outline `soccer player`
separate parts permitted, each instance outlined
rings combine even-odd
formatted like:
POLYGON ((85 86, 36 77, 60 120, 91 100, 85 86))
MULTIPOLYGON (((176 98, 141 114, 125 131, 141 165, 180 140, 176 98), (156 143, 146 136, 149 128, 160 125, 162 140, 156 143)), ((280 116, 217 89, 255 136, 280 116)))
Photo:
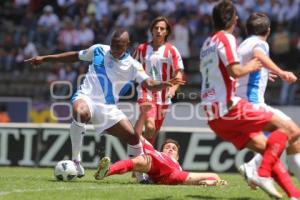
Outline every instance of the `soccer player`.
MULTIPOLYGON (((150 30, 152 35, 152 42, 140 44, 135 51, 133 55, 134 58, 143 64, 143 67, 147 74, 154 80, 158 80, 167 81, 175 77, 181 79, 183 75, 183 68, 184 68, 181 56, 175 46, 167 42, 167 40, 171 33, 171 26, 166 17, 160 16, 153 20, 150 26, 150 30)), ((141 135, 144 127, 145 127, 144 136, 150 143, 154 144, 157 135, 164 121, 168 108, 171 103, 171 98, 173 98, 179 86, 178 84, 160 91, 150 91, 142 85, 139 85, 137 89, 138 93, 138 101, 140 108, 140 114, 135 126, 135 130, 141 135)))
MULTIPOLYGON (((253 72, 243 77, 238 80, 239 84, 237 91, 238 96, 246 99, 259 109, 259 108, 263 108, 274 113, 274 114, 279 116, 290 128, 299 131, 299 128, 291 118, 279 110, 267 105, 264 100, 264 96, 269 76, 269 70, 273 73, 289 83, 293 83, 297 80, 296 76, 291 72, 281 70, 269 57, 269 46, 266 41, 270 33, 270 21, 267 15, 263 13, 252 13, 247 20, 246 25, 248 37, 238 48, 239 55, 241 60, 241 64, 244 64, 255 57, 261 61, 264 67, 259 70, 260 71, 253 72)), ((289 168, 297 177, 300 181, 300 166, 299 153, 300 147, 299 141, 296 141, 287 148, 287 161, 289 168)), ((240 166, 239 170, 248 176, 252 176, 252 171, 258 168, 262 158, 260 154, 257 154, 251 161, 240 166)), ((289 176, 285 176, 280 179, 289 179, 289 176)), ((285 189, 290 193, 290 188, 288 187, 285 189)), ((290 184, 283 184, 284 187, 290 184)))
MULTIPOLYGON (((242 99, 235 94, 237 79, 252 72, 259 70, 262 66, 260 61, 256 58, 252 59, 247 63, 241 66, 237 52, 236 38, 232 35, 238 19, 236 10, 231 0, 222 0, 214 6, 212 15, 214 23, 215 33, 204 42, 200 54, 201 64, 200 68, 203 80, 201 89, 202 107, 207 117, 210 128, 221 138, 234 144, 237 149, 242 149, 246 147, 264 155, 259 168, 252 177, 248 177, 248 181, 253 183, 261 188, 272 197, 279 198, 283 196, 276 190, 271 174, 282 175, 282 166, 279 158, 285 148, 286 143, 295 141, 299 136, 299 132, 295 130, 291 130, 289 126, 282 122, 281 118, 271 112, 261 109, 256 109, 252 104, 247 101, 242 99), (270 131, 271 135, 267 140, 261 131, 270 131)), ((298 189, 292 197, 299 197, 298 189)))
POLYGON ((127 31, 123 29, 118 29, 113 32, 110 46, 101 44, 96 44, 85 50, 68 52, 52 55, 40 56, 28 59, 25 62, 38 65, 44 62, 67 62, 86 61, 90 62, 89 69, 83 82, 72 98, 73 110, 73 121, 70 128, 70 134, 72 146, 72 158, 77 166, 78 172, 78 177, 84 176, 84 169, 81 164, 81 155, 80 155, 83 137, 86 131, 85 127, 88 122, 92 123, 97 133, 101 133, 105 130, 110 134, 116 136, 122 141, 128 143, 128 152, 129 156, 136 156, 142 154, 142 145, 137 134, 135 134, 133 126, 123 112, 119 110, 116 104, 119 99, 119 95, 126 91, 127 83, 131 81, 136 81, 148 89, 156 91, 170 87, 174 84, 183 84, 183 81, 176 79, 172 79, 168 81, 159 81, 151 80, 144 70, 141 64, 135 60, 126 52, 129 42, 129 35, 127 31))
POLYGON ((218 175, 214 173, 192 173, 185 171, 184 172, 178 162, 179 156, 179 151, 180 147, 177 141, 170 139, 166 139, 164 143, 161 148, 161 152, 155 150, 150 142, 142 138, 145 154, 131 159, 119 161, 111 165, 109 157, 105 157, 100 160, 99 164, 98 169, 94 176, 96 180, 100 180, 107 176, 119 174, 123 174, 130 171, 137 171, 148 174, 150 179, 153 183, 171 185, 181 184, 202 185, 206 185, 210 186, 217 185, 222 185, 227 184, 226 181, 220 179, 218 175))

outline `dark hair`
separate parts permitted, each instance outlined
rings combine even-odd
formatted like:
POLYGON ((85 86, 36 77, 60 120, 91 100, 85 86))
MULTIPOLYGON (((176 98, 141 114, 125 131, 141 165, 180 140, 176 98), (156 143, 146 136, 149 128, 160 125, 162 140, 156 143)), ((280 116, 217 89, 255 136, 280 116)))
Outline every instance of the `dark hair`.
POLYGON ((168 32, 165 38, 165 40, 166 42, 168 38, 172 31, 171 28, 171 26, 167 18, 163 16, 159 16, 157 17, 151 22, 150 29, 151 34, 154 27, 158 22, 162 21, 166 23, 166 27, 168 32))
POLYGON ((232 2, 233 1, 227 0, 223 0, 219 2, 214 6, 212 15, 213 17, 214 26, 217 31, 226 29, 230 27, 233 23, 234 22, 233 20, 236 15, 237 12, 235 7, 232 2))
POLYGON ((111 37, 111 40, 116 39, 117 39, 125 32, 127 32, 129 34, 127 30, 123 28, 118 28, 114 30, 111 37))
POLYGON ((258 12, 253 12, 248 18, 246 22, 246 30, 248 35, 258 35, 263 36, 267 34, 269 30, 270 26, 270 21, 268 16, 264 13, 258 12))
POLYGON ((165 145, 169 143, 172 143, 176 145, 178 149, 178 153, 180 149, 180 145, 179 144, 176 140, 169 138, 165 140, 161 147, 161 151, 162 151, 165 145))

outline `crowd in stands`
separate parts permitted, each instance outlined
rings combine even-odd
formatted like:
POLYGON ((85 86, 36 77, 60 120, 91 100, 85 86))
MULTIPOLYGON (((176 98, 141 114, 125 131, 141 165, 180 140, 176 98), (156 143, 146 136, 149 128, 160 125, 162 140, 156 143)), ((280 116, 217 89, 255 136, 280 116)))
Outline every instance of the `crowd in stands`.
MULTIPOLYGON (((101 43, 108 44, 109 38, 114 27, 123 27, 129 29, 131 36, 131 51, 139 43, 151 40, 148 28, 151 20, 159 15, 167 16, 172 24, 173 28, 173 33, 170 40, 179 50, 183 58, 187 75, 197 73, 199 65, 195 66, 193 60, 199 61, 199 51, 204 40, 212 31, 212 22, 210 17, 215 0, 1 0, 0 5, 0 73, 10 74, 6 79, 0 76, 0 81, 17 81, 32 73, 32 67, 25 66, 23 61, 32 56, 84 49, 95 43, 101 43)), ((267 13, 272 21, 272 34, 269 41, 272 57, 283 68, 291 70, 297 73, 298 69, 300 46, 300 0, 235 0, 240 22, 235 33, 240 43, 245 37, 245 21, 251 12, 260 11, 267 13)), ((65 66, 60 64, 44 66, 44 74, 40 75, 41 82, 48 84, 56 80, 68 80, 75 86, 79 74, 84 74, 88 67, 83 62, 78 64, 65 66)), ((295 103, 295 98, 291 95, 296 93, 298 84, 291 86, 281 83, 281 97, 277 103, 284 104, 295 103)), ((41 95, 40 90, 36 89, 37 94, 29 93, 35 98, 41 95)), ((0 86, 0 93, 3 94, 0 86)), ((62 88, 61 93, 65 92, 62 88)))

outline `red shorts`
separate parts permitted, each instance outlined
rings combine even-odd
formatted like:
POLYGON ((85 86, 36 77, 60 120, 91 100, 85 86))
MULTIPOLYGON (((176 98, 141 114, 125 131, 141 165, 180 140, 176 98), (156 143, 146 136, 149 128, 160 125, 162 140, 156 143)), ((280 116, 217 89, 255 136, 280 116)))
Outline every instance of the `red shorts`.
POLYGON ((254 108, 252 104, 244 100, 240 100, 226 115, 220 118, 213 120, 209 121, 208 123, 211 129, 221 138, 234 144, 237 149, 243 149, 251 139, 258 134, 262 133, 262 129, 269 123, 274 113, 269 112, 264 109, 260 109, 254 108))
MULTIPOLYGON (((168 105, 161 105, 154 103, 156 102, 150 102, 142 100, 144 99, 139 99, 138 102, 141 108, 142 104, 151 106, 151 107, 145 114, 147 119, 149 118, 153 118, 155 121, 155 127, 157 133, 160 129, 166 116, 168 108, 168 105)), ((142 112, 141 109, 140 111, 142 112)))
POLYGON ((189 173, 185 171, 182 171, 178 169, 172 167, 158 156, 156 156, 152 154, 150 154, 152 158, 152 163, 150 171, 147 173, 151 179, 152 180, 156 183, 160 184, 173 185, 180 184, 184 183, 187 178, 189 173))

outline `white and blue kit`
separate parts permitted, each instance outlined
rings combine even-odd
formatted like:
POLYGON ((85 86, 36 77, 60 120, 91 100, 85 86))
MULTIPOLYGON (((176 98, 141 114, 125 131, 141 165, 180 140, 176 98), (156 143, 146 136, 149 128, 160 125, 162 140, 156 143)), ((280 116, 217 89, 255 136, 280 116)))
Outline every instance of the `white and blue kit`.
MULTIPOLYGON (((263 66, 260 70, 251 73, 245 76, 238 79, 237 95, 247 100, 252 103, 256 107, 262 107, 269 111, 270 111, 282 118, 284 120, 288 120, 292 119, 281 111, 265 104, 264 96, 268 81, 269 75, 269 70, 263 66)), ((251 36, 245 40, 241 43, 238 49, 238 53, 240 58, 240 62, 242 66, 249 62, 250 60, 254 58, 253 54, 254 50, 258 50, 262 52, 269 57, 269 46, 267 42, 261 39, 257 36, 251 36)))
POLYGON ((125 115, 116 105, 119 100, 119 96, 125 94, 132 85, 133 80, 140 83, 149 78, 143 69, 142 65, 134 59, 126 52, 120 59, 115 59, 110 52, 110 46, 100 44, 92 45, 89 49, 79 51, 79 59, 83 61, 87 61, 91 62, 88 71, 82 84, 72 98, 72 103, 79 99, 83 99, 88 104, 91 115, 91 120, 97 132, 101 133, 105 130, 111 127, 126 117, 125 115))

